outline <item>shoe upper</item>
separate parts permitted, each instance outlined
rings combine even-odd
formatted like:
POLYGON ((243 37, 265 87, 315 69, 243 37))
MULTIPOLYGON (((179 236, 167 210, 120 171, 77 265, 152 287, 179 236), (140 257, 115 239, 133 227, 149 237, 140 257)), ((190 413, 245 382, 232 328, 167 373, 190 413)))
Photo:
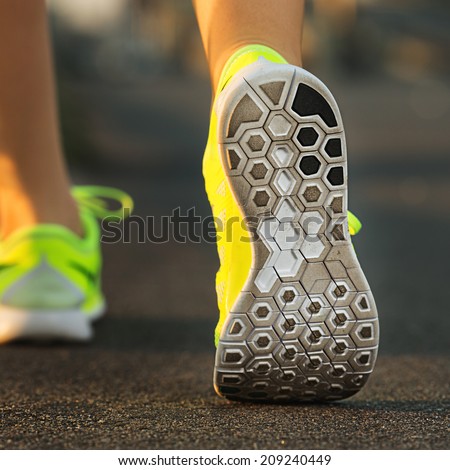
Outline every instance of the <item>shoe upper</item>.
MULTIPOLYGON (((97 217, 111 215, 117 217, 118 213, 106 210, 103 204, 99 204, 99 198, 94 196, 103 188, 91 187, 75 187, 72 193, 78 202, 84 235, 80 237, 63 226, 51 224, 42 224, 29 228, 18 230, 6 239, 0 242, 0 304, 19 309, 52 311, 79 309, 88 315, 102 308, 104 300, 101 290, 101 268, 102 262, 100 246, 100 229, 97 217)), ((131 199, 127 195, 107 187, 108 197, 118 194, 131 207, 131 199)))

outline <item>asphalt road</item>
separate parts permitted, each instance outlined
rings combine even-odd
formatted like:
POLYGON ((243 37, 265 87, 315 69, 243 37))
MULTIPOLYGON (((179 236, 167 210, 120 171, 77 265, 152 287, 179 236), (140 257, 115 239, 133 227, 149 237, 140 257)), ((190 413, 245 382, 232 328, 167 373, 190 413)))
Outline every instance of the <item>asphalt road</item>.
POLYGON ((43 347, 16 345, 3 349, 1 355, 1 393, 0 448, 15 449, 112 449, 355 449, 443 449, 448 447, 448 382, 448 360, 438 357, 382 357, 371 381, 359 396, 339 404, 282 406, 232 403, 215 396, 211 383, 213 356, 210 339, 211 322, 193 320, 181 322, 175 326, 173 321, 125 319, 113 315, 99 327, 98 341, 87 347, 63 346, 43 347))
MULTIPOLYGON (((352 448, 379 449, 448 449, 450 363, 448 341, 450 322, 446 295, 450 279, 448 241, 450 237, 450 159, 442 132, 449 127, 449 113, 434 122, 414 114, 408 106, 411 90, 392 84, 338 84, 333 88, 341 102, 350 148, 350 206, 364 220, 364 229, 354 242, 379 306, 382 339, 377 369, 361 394, 339 404, 282 406, 232 403, 216 397, 212 389, 213 329, 217 314, 214 292, 214 274, 218 264, 214 246, 205 243, 165 244, 139 243, 131 230, 131 242, 105 246, 105 289, 111 306, 108 316, 98 324, 96 340, 87 345, 45 345, 15 344, 0 348, 0 448, 150 448, 341 449, 352 448)), ((117 185, 131 192, 136 200, 136 213, 142 216, 166 214, 176 207, 195 207, 199 214, 209 214, 201 177, 200 158, 207 129, 208 91, 204 82, 164 78, 133 86, 65 84, 74 102, 89 103, 83 129, 95 147, 73 171, 77 182, 117 185)))

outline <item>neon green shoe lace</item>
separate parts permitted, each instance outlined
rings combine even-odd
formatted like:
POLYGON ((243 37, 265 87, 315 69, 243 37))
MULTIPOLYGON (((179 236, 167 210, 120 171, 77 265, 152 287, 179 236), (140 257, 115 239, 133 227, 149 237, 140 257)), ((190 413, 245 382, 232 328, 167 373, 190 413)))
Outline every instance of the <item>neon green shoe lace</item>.
POLYGON ((348 210, 347 212, 348 218, 348 223, 349 231, 350 235, 354 236, 355 235, 360 231, 362 227, 362 223, 360 221, 352 212, 348 210))
POLYGON ((100 219, 111 216, 114 217, 123 217, 126 209, 127 209, 127 216, 131 213, 134 205, 133 200, 128 194, 123 191, 116 188, 101 186, 76 186, 72 188, 71 193, 74 198, 77 202, 81 209, 84 209, 89 211, 95 216, 100 219), (120 207, 117 209, 108 208, 108 199, 119 203, 120 207))

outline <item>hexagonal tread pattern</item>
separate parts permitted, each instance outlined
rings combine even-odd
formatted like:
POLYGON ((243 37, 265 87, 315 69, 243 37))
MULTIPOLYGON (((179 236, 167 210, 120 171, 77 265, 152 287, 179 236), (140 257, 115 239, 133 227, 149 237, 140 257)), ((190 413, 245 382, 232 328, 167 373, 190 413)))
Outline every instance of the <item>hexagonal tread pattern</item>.
POLYGON ((257 217, 255 236, 261 249, 255 250, 254 266, 244 287, 223 328, 216 355, 215 386, 220 394, 233 399, 294 401, 333 400, 347 397, 357 392, 366 382, 376 360, 378 340, 378 326, 376 306, 351 244, 347 226, 346 161, 345 138, 338 109, 330 93, 317 79, 301 69, 267 63, 263 74, 260 68, 249 66, 244 79, 224 90, 227 97, 222 100, 223 125, 219 128, 224 167, 231 177, 233 192, 246 217, 257 217))

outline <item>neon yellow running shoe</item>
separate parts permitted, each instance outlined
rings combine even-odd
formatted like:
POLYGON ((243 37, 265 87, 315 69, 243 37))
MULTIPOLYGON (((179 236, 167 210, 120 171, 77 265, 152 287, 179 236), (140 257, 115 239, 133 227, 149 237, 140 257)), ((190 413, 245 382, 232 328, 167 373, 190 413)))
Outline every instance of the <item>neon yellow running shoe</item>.
POLYGON ((357 218, 347 211, 347 176, 345 136, 340 112, 332 95, 322 82, 303 69, 290 65, 276 52, 266 47, 254 45, 243 48, 230 58, 223 71, 212 113, 210 131, 203 167, 207 193, 217 222, 218 250, 221 265, 216 280, 220 317, 216 331, 216 354, 214 384, 218 394, 232 399, 257 400, 331 400, 345 398, 355 393, 364 385, 375 364, 378 344, 378 323, 375 302, 351 244, 350 235, 358 232, 361 226, 357 218))
POLYGON ((84 230, 84 237, 80 238, 70 230, 60 225, 43 224, 30 228, 19 230, 0 243, 0 343, 21 339, 42 339, 83 341, 92 338, 92 322, 102 316, 105 310, 105 302, 101 290, 101 258, 99 225, 96 219, 108 216, 120 217, 122 209, 114 211, 108 210, 104 198, 118 200, 123 207, 132 208, 132 200, 128 195, 116 189, 91 186, 74 187, 72 192, 80 207, 80 215, 84 230))

